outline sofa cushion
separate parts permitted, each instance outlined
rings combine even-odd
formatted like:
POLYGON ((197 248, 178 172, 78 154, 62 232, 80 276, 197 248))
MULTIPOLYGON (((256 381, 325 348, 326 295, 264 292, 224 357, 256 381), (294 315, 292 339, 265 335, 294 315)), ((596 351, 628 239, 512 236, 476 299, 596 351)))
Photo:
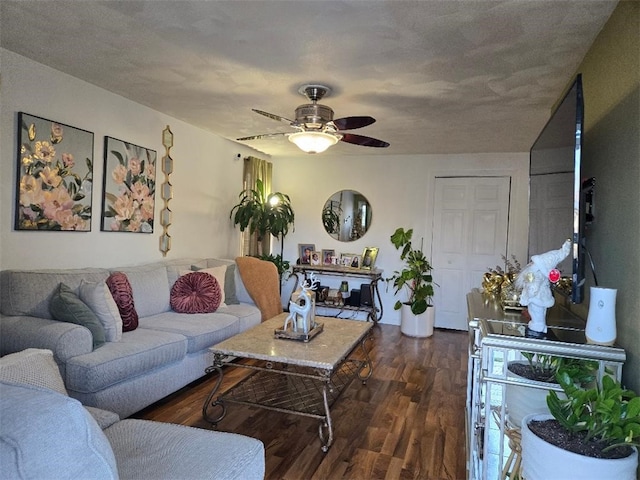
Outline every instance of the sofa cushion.
POLYGON ((125 273, 131 285, 137 313, 139 317, 144 317, 155 314, 165 312, 170 310, 170 288, 166 265, 162 263, 155 263, 117 269, 119 271, 125 273))
POLYGON ((263 480, 265 472, 265 458, 264 447, 261 441, 237 434, 212 431, 180 425, 133 419, 126 419, 111 426, 104 432, 110 442, 118 460, 118 470, 122 478, 173 479, 187 480, 192 479, 263 480))
POLYGON ((51 314, 55 320, 67 322, 85 326, 91 331, 93 338, 93 349, 100 348, 105 342, 105 335, 103 326, 96 316, 86 304, 65 284, 61 283, 51 299, 50 308, 51 314))
POLYGON ((132 289, 126 274, 122 272, 114 272, 107 278, 106 283, 118 308, 123 324, 123 332, 131 331, 136 329, 138 325, 138 314, 136 310, 132 289))
POLYGON ((64 395, 68 394, 58 367, 55 361, 51 350, 30 348, 12 354, 6 355, 0 358, 0 381, 18 384, 26 384, 49 389, 55 391, 64 395))
POLYGON ((180 277, 174 284, 171 290, 170 299, 171 306, 174 311, 180 313, 194 314, 199 313, 214 313, 221 303, 223 294, 219 284, 215 277, 207 273, 201 272, 191 272, 180 277))
POLYGON ((93 418, 100 427, 103 430, 117 422, 121 420, 117 413, 111 411, 84 405, 85 409, 90 413, 93 418))
POLYGON ((0 382, 0 398, 2 414, 0 418, 0 462, 3 478, 39 478, 74 479, 79 478, 106 479, 118 479, 118 472, 115 458, 109 441, 98 425, 80 402, 54 391, 29 385, 18 385, 0 382))
POLYGON ((188 343, 187 352, 192 353, 198 352, 224 340, 235 334, 239 333, 239 322, 237 317, 219 312, 203 314, 182 314, 174 312, 167 312, 149 317, 141 318, 140 323, 141 329, 177 334, 186 337, 188 343))
POLYGON ((240 303, 238 304, 233 304, 219 307, 216 313, 231 315, 239 319, 239 333, 248 329, 261 323, 261 311, 253 304, 240 303))
POLYGON ((79 296, 82 301, 87 304, 97 317, 103 326, 105 334, 105 341, 110 342, 120 340, 122 336, 123 324, 118 307, 112 295, 106 282, 90 282, 82 281, 79 287, 79 296))
POLYGON ((125 381, 182 360, 186 356, 187 346, 187 339, 183 336, 170 333, 145 329, 137 329, 133 331, 124 333, 121 342, 108 342, 99 349, 89 354, 77 356, 68 360, 66 366, 65 383, 69 392, 94 393, 120 382, 125 381))
POLYGON ((89 281, 103 281, 109 276, 109 271, 105 269, 88 268, 89 269, 45 270, 5 270, 0 272, 0 312, 5 315, 16 316, 22 315, 49 319, 53 319, 49 311, 50 300, 60 283, 64 283, 76 292, 82 280, 89 281))

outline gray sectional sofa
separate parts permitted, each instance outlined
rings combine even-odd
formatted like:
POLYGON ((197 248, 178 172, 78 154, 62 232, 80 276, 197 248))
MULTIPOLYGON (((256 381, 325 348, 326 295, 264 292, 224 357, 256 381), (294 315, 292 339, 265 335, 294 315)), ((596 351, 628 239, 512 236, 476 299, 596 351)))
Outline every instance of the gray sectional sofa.
POLYGON ((172 424, 133 419, 120 420, 115 413, 91 407, 84 407, 76 400, 68 396, 51 351, 40 349, 29 349, 0 358, 0 479, 24 479, 73 480, 77 479, 196 480, 258 480, 264 478, 265 466, 264 446, 259 440, 237 434, 213 431, 172 424))
POLYGON ((220 259, 180 259, 137 266, 105 269, 31 270, 8 270, 0 272, 0 356, 30 348, 52 350, 69 395, 86 405, 116 412, 123 419, 203 376, 206 367, 210 365, 209 347, 260 323, 261 314, 244 287, 234 262, 220 259), (82 282, 103 282, 115 271, 125 273, 132 287, 135 308, 139 316, 139 327, 132 331, 124 332, 120 340, 107 342, 94 350, 91 331, 84 326, 53 320, 49 310, 51 297, 61 282, 77 292, 82 282), (170 307, 170 290, 179 275, 191 269, 216 267, 227 264, 225 291, 228 302, 213 313, 199 314, 176 313, 170 307))

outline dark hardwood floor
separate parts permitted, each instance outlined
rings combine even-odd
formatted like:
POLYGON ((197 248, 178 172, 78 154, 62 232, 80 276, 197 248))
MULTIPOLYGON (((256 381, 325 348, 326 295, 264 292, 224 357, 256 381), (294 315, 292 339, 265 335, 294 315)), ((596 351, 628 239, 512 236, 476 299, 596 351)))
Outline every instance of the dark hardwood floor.
MULTIPOLYGON (((327 453, 321 452, 317 419, 237 405, 229 405, 227 415, 218 425, 217 430, 239 433, 257 438, 264 443, 266 451, 266 478, 298 480, 318 479, 464 479, 466 475, 465 446, 465 407, 468 336, 466 332, 436 330, 431 338, 419 339, 402 336, 398 326, 380 325, 373 328, 372 340, 367 342, 374 368, 373 374, 365 386, 354 380, 333 407, 334 443, 327 453)), ((202 418, 201 411, 203 403, 215 380, 210 377, 194 383, 173 395, 138 413, 134 417, 211 429, 211 425, 202 418)), ((227 389, 248 374, 246 369, 226 368, 221 390, 227 389)))

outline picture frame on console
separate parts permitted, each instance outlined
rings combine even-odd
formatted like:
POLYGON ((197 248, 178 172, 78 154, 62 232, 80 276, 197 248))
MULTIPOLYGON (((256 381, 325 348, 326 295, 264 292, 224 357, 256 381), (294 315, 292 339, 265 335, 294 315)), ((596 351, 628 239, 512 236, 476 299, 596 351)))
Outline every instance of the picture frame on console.
POLYGON ((335 255, 335 250, 333 249, 322 249, 322 261, 323 265, 331 265, 332 263, 332 259, 335 255))
POLYGON ((156 151, 127 142, 106 136, 104 144, 104 169, 101 226, 101 231, 111 231, 141 233, 153 233, 154 223, 155 195, 156 151))
POLYGON ((18 112, 17 157, 17 178, 15 212, 15 230, 70 231, 86 232, 91 231, 94 133, 85 130, 22 112, 18 112))
POLYGON ((314 251, 311 253, 310 264, 313 265, 321 265, 323 260, 322 253, 319 251, 314 251))
POLYGON ((350 253, 341 253, 340 264, 347 267, 359 268, 360 264, 360 256, 356 254, 350 253))
POLYGON ((312 253, 316 250, 314 244, 298 244, 299 258, 299 264, 310 264, 312 253))
POLYGON ((362 261, 361 268, 364 269, 369 269, 369 270, 374 268, 379 249, 378 247, 366 247, 363 252, 362 257, 362 261))

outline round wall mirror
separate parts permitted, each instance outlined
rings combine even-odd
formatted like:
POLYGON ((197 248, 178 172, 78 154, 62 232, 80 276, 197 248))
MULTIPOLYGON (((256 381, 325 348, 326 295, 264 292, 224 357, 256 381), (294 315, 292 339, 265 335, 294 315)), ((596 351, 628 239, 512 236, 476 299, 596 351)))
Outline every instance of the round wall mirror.
POLYGON ((325 231, 333 238, 340 241, 347 242, 353 241, 363 237, 369 228, 371 223, 372 213, 371 207, 368 201, 363 195, 356 191, 350 190, 342 190, 332 195, 326 202, 322 211, 322 220, 325 231))

